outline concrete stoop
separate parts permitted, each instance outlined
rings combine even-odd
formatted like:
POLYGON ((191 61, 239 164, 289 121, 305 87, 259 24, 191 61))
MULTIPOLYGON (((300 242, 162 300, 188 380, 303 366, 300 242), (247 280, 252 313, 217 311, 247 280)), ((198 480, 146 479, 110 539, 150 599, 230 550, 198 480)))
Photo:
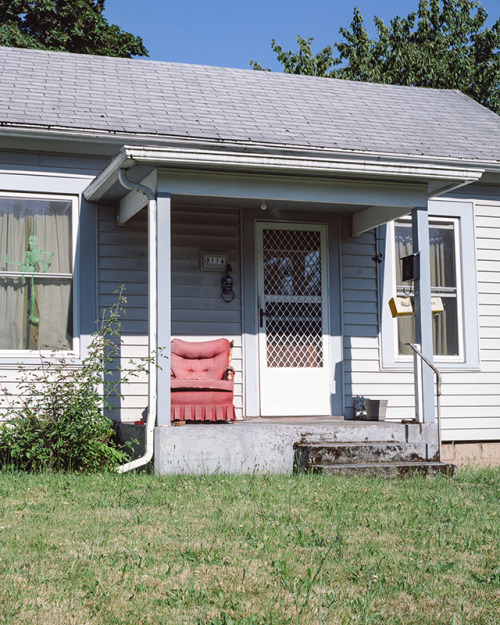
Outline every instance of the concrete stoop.
MULTIPOLYGON (((431 472, 436 466, 438 452, 436 424, 410 424, 398 422, 374 422, 348 421, 333 417, 292 417, 271 419, 254 418, 229 424, 189 424, 182 427, 155 427, 154 455, 156 472, 161 474, 264 473, 290 473, 301 470, 332 472, 367 472, 379 471, 387 474, 396 471, 396 465, 400 465, 400 473, 414 469, 412 463, 419 465, 415 470, 431 472)), ((450 469, 442 469, 448 474, 450 469)))
POLYGON ((390 442, 368 443, 335 443, 302 443, 295 446, 295 454, 294 471, 299 472, 308 471, 314 473, 354 475, 375 475, 391 477, 407 475, 413 473, 425 475, 432 475, 443 474, 449 476, 454 476, 456 472, 456 465, 444 462, 439 462, 428 456, 428 445, 424 443, 394 443, 390 442))

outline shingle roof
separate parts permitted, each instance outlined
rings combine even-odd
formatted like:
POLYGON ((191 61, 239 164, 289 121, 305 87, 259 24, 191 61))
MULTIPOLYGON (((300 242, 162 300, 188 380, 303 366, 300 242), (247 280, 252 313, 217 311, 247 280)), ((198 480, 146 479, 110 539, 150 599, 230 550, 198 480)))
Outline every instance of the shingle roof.
POLYGON ((156 136, 160 139, 183 138, 262 144, 334 151, 370 152, 473 160, 500 161, 500 117, 457 91, 392 86, 256 71, 93 56, 0 47, 0 125, 25 125, 156 136))

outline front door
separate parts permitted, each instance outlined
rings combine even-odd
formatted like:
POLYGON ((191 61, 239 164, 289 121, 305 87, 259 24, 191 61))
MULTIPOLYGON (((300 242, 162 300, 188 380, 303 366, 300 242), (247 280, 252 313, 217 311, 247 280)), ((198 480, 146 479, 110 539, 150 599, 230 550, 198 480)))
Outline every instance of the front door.
POLYGON ((284 416, 331 415, 330 396, 328 342, 327 260, 326 255, 327 227, 323 225, 314 225, 268 222, 257 222, 256 242, 257 250, 259 352, 260 374, 260 416, 284 416))

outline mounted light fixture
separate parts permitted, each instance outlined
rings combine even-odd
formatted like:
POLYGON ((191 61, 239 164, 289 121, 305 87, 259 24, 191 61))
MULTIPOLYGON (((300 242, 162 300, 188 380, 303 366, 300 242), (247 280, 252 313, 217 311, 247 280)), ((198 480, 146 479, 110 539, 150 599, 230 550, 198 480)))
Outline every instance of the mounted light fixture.
POLYGON ((228 303, 233 300, 235 295, 233 289, 233 279, 229 273, 232 272, 232 268, 229 263, 226 268, 226 273, 223 277, 221 281, 221 289, 222 287, 221 296, 222 300, 228 303))
POLYGON ((265 200, 262 200, 261 203, 260 208, 262 211, 266 211, 267 209, 267 204, 265 200))

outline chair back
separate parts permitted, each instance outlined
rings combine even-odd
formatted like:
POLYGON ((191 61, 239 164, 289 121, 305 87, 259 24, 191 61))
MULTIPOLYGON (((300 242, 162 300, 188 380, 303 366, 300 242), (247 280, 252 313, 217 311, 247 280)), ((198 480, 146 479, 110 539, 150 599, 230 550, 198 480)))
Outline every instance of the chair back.
POLYGON ((171 368, 172 376, 176 378, 187 379, 196 379, 221 380, 229 363, 231 344, 227 339, 222 338, 214 340, 201 342, 190 342, 179 339, 173 339, 171 343, 171 368))

